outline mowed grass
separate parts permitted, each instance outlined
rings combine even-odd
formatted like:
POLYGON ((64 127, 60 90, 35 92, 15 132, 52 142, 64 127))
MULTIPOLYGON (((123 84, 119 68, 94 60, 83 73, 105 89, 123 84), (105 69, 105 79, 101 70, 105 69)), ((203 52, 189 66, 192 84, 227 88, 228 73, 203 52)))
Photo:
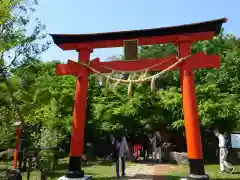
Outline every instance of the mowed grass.
MULTIPOLYGON (((113 163, 104 163, 101 161, 93 161, 95 162, 90 162, 86 165, 83 168, 86 175, 91 175, 93 178, 93 180, 114 180, 116 179, 115 168, 115 164, 113 163)), ((68 168, 68 160, 63 158, 55 168, 54 172, 47 172, 47 179, 50 180, 56 180, 60 177, 64 176, 68 168)), ((41 180, 41 174, 39 170, 33 170, 30 174, 30 180, 41 180)), ((4 163, 0 163, 0 173, 8 167, 8 169, 11 169, 12 167, 12 162, 7 163, 9 164, 4 163)), ((23 180, 27 180, 27 174, 25 171, 23 174, 22 172, 23 180)), ((127 166, 128 166, 134 163, 128 163, 127 166)))
MULTIPOLYGON (((114 165, 110 163, 106 164, 99 162, 89 162, 89 164, 84 166, 84 171, 86 175, 91 175, 93 178, 93 180, 107 180, 116 179, 115 176, 115 167, 114 165)), ((67 161, 65 161, 63 162, 57 166, 54 172, 48 172, 47 175, 47 179, 51 180, 55 180, 59 178, 60 177, 64 176, 68 168, 68 164, 67 161)), ((33 180, 38 180, 42 179, 40 177, 41 175, 39 171, 34 171, 30 173, 32 174, 31 175, 30 179, 33 180)), ((23 180, 27 180, 27 173, 23 173, 23 180)))
MULTIPOLYGON (((86 165, 84 167, 85 174, 93 176, 93 180, 112 180, 116 179, 115 176, 115 164, 111 163, 103 163, 99 161, 97 162, 90 162, 86 165)), ((240 180, 240 174, 238 173, 240 169, 240 166, 235 166, 236 169, 234 174, 219 174, 219 165, 205 165, 205 169, 207 174, 209 175, 211 180, 240 180)), ((187 175, 188 173, 188 167, 187 165, 183 165, 173 169, 173 170, 169 169, 169 171, 162 174, 165 180, 176 180, 187 175)), ((55 180, 64 175, 67 169, 68 165, 68 160, 64 159, 57 165, 55 171, 53 172, 49 172, 47 175, 47 179, 50 180, 55 180)), ((31 172, 30 180, 41 180, 41 176, 40 172, 35 170, 31 172)), ((27 173, 23 173, 23 180, 27 180, 27 173)), ((6 168, 6 164, 0 164, 0 169, 6 168)), ((129 163, 128 161, 128 166, 132 166, 135 164, 133 163, 129 163)), ((9 163, 9 167, 11 170, 11 163, 9 163)), ((161 180, 163 180, 162 177, 161 180)))
MULTIPOLYGON (((115 176, 115 167, 112 165, 100 165, 96 164, 90 166, 84 167, 84 171, 86 175, 91 175, 93 178, 93 180, 109 180, 116 179, 115 176)), ((51 180, 55 180, 62 176, 64 176, 67 169, 66 167, 66 169, 54 170, 56 171, 47 173, 47 179, 51 180)), ((40 172, 39 171, 35 171, 31 173, 31 175, 30 180, 41 180, 40 176, 41 176, 40 172)), ((25 172, 23 175, 23 180, 27 180, 27 175, 25 172)))
MULTIPOLYGON (((227 179, 232 180, 240 180, 240 165, 236 166, 234 166, 235 168, 235 172, 232 174, 228 173, 224 174, 219 173, 219 165, 205 165, 205 169, 206 173, 207 174, 209 175, 211 180, 223 180, 227 179)), ((173 172, 169 172, 165 175, 172 175, 182 177, 186 176, 188 173, 188 166, 186 165, 184 165, 179 167, 179 171, 174 170, 173 172)))

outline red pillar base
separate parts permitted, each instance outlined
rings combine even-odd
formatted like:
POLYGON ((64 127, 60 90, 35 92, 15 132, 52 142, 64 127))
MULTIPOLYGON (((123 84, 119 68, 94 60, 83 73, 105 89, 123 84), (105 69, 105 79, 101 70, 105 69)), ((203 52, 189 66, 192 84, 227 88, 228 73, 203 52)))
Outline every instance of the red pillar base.
POLYGON ((188 159, 189 162, 190 174, 199 175, 205 175, 204 164, 204 160, 202 159, 188 159))
POLYGON ((181 178, 181 180, 209 180, 209 177, 206 173, 205 175, 204 164, 204 160, 202 159, 188 159, 189 163, 190 172, 188 176, 184 178, 181 178))
POLYGON ((69 178, 83 178, 84 176, 84 171, 82 170, 81 163, 81 157, 76 157, 70 156, 69 159, 69 168, 67 174, 66 172, 66 177, 69 178))

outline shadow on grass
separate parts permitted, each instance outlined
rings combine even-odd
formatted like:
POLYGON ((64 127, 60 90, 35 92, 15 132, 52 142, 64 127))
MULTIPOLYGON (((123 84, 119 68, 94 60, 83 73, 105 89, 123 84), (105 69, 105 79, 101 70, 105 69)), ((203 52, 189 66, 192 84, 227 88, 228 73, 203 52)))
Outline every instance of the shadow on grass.
POLYGON ((61 177, 65 175, 65 172, 47 172, 46 175, 46 177, 57 178, 61 177))
MULTIPOLYGON (((212 178, 212 180, 226 180, 226 178, 222 177, 224 178, 212 178)), ((230 180, 239 180, 240 178, 227 178, 230 180)))
MULTIPOLYGON (((125 176, 127 177, 122 177, 119 179, 131 179, 146 180, 180 180, 181 177, 180 176, 164 175, 155 176, 153 175, 144 175, 138 174, 138 175, 131 177, 125 176)), ((116 177, 108 177, 94 178, 94 177, 93 175, 93 180, 116 180, 116 177)))
POLYGON ((158 164, 171 165, 179 165, 175 162, 166 162, 162 161, 161 163, 157 163, 153 160, 136 160, 138 161, 134 161, 134 163, 141 164, 145 164, 154 165, 158 164))
POLYGON ((115 164, 115 162, 113 161, 104 161, 97 163, 102 166, 111 166, 115 164))
MULTIPOLYGON (((113 165, 113 162, 89 162, 86 164, 81 165, 84 167, 82 168, 86 167, 90 167, 96 165, 110 166, 113 165)), ((63 162, 65 163, 60 163, 55 166, 55 171, 57 171, 66 170, 67 172, 68 166, 68 162, 63 162)))
POLYGON ((1 167, 0 172, 0 173, 3 172, 4 172, 8 169, 2 169, 1 167))

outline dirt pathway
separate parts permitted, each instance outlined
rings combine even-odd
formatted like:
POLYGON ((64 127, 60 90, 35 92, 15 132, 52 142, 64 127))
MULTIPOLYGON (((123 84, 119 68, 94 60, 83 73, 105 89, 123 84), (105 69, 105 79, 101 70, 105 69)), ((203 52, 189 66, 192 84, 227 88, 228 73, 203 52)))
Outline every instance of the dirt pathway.
POLYGON ((133 164, 135 165, 130 165, 126 170, 127 177, 123 179, 134 180, 171 180, 180 179, 180 177, 175 176, 171 175, 171 172, 176 172, 181 171, 182 168, 178 166, 174 165, 164 164, 133 164))
POLYGON ((157 164, 159 165, 155 165, 154 170, 154 180, 174 180, 182 178, 179 176, 173 175, 176 173, 185 171, 184 170, 184 168, 180 166, 169 164, 157 164))
POLYGON ((129 166, 126 170, 127 177, 129 177, 126 179, 133 180, 141 180, 145 179, 146 180, 152 180, 154 176, 154 174, 155 168, 153 164, 136 164, 129 166))

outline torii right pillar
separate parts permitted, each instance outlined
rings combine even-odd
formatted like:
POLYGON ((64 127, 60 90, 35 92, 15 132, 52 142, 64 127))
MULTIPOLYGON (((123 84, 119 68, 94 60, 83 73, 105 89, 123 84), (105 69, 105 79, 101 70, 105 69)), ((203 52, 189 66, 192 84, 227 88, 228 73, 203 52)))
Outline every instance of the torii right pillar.
MULTIPOLYGON (((189 61, 184 61, 180 68, 180 75, 182 90, 182 96, 184 116, 184 122, 186 138, 189 166, 189 174, 187 178, 189 180, 209 180, 209 175, 205 174, 203 154, 202 151, 202 145, 200 129, 200 125, 198 117, 198 112, 196 99, 194 79, 193 64, 191 64, 195 62, 189 61)), ((191 42, 187 41, 181 41, 177 43, 179 55, 181 57, 185 57, 191 55, 191 42)))

